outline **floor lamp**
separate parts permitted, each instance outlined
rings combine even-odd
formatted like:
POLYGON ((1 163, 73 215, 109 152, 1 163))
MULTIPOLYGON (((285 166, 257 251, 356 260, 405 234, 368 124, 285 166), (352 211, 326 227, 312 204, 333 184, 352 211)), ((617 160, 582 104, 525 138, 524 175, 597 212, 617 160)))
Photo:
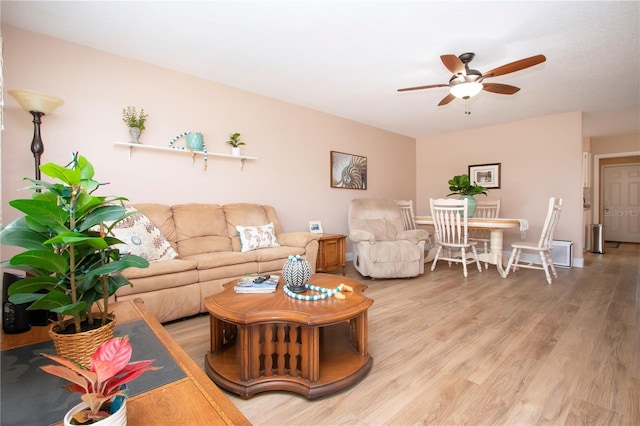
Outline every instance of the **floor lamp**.
POLYGON ((17 100, 22 108, 33 116, 34 132, 31 148, 35 161, 35 180, 41 180, 41 174, 39 169, 41 156, 44 151, 44 146, 41 138, 40 127, 42 116, 50 113, 56 108, 64 103, 62 99, 39 92, 28 90, 9 90, 8 93, 17 100))

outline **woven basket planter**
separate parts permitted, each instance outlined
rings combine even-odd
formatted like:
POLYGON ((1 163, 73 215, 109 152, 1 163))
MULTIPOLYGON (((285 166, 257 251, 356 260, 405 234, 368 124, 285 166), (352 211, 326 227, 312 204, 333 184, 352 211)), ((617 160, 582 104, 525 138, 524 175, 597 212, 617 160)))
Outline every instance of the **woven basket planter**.
MULTIPOLYGON (((90 368, 90 360, 92 355, 100 345, 113 337, 116 321, 115 314, 109 316, 110 321, 104 326, 84 332, 72 334, 59 334, 59 328, 57 324, 53 324, 48 332, 53 341, 58 355, 62 357, 73 361, 88 369, 90 368)), ((73 319, 64 322, 65 327, 73 323, 73 319)))

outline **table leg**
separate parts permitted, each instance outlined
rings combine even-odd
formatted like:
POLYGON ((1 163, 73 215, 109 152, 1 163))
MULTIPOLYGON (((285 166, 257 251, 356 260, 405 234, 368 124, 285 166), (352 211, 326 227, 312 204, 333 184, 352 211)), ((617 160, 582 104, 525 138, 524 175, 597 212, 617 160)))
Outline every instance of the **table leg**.
POLYGON ((499 273, 502 278, 506 278, 506 273, 504 269, 502 261, 503 239, 503 229, 491 229, 490 238, 490 254, 489 263, 495 264, 499 273))

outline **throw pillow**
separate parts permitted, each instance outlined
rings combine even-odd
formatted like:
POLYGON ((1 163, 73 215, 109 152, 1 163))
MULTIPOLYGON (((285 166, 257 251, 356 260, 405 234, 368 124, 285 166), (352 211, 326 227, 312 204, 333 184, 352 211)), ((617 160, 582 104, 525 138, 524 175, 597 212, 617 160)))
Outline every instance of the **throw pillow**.
POLYGON ((121 240, 124 244, 113 245, 122 253, 127 253, 137 255, 151 262, 173 259, 178 256, 170 244, 155 225, 143 214, 133 208, 127 205, 126 212, 137 212, 115 225, 111 230, 111 234, 115 237, 121 240))
POLYGON ((280 247, 276 237, 273 223, 268 223, 270 224, 259 226, 236 226, 241 243, 241 251, 246 252, 262 248, 275 247, 280 247))

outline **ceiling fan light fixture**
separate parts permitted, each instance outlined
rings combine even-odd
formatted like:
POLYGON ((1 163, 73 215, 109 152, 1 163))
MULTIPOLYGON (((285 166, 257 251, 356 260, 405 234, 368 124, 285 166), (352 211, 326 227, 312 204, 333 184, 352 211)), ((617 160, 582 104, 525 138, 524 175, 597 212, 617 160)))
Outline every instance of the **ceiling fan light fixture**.
POLYGON ((483 84, 478 82, 465 82, 454 85, 450 88, 450 93, 454 96, 461 99, 468 99, 476 95, 481 92, 483 88, 483 84))

